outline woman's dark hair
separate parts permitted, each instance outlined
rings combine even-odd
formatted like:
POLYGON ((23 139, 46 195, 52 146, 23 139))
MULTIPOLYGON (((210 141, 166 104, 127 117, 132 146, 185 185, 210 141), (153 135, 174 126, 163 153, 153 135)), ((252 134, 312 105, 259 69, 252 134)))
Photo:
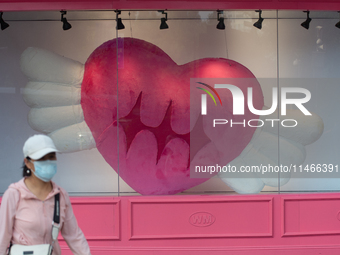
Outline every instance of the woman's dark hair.
MULTIPOLYGON (((23 173, 23 177, 26 177, 31 176, 31 171, 26 165, 24 161, 23 163, 23 167, 22 165, 23 173)), ((30 160, 31 159, 30 157, 26 157, 26 159, 30 160)))

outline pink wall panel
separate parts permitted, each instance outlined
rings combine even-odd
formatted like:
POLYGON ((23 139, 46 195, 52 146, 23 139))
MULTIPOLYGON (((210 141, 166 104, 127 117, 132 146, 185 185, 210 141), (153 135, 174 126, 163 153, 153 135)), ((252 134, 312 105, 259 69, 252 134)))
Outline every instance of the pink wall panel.
POLYGON ((340 198, 329 198, 325 197, 323 198, 311 198, 305 199, 297 198, 283 199, 283 203, 282 208, 284 216, 283 219, 282 236, 287 236, 319 235, 340 234, 340 198))
POLYGON ((74 214, 77 215, 77 220, 79 225, 82 226, 82 230, 86 236, 87 240, 90 241, 99 240, 103 241, 116 240, 120 239, 120 202, 118 199, 108 198, 73 198, 72 203, 74 214))
MULTIPOLYGON (((319 254, 340 254, 340 194, 336 193, 329 194, 259 195, 244 196, 240 195, 230 196, 206 196, 169 196, 103 197, 72 197, 71 201, 79 224, 88 240, 93 255, 115 254, 124 255, 157 255, 185 255, 254 254, 268 255, 287 254, 291 255, 298 254, 314 255, 319 254)), ((72 255, 66 244, 61 237, 60 242, 64 255, 72 255)))
POLYGON ((241 237, 272 236, 272 199, 264 200, 260 198, 230 200, 226 198, 217 200, 201 199, 199 201, 182 199, 166 200, 162 199, 156 200, 145 200, 141 199, 135 200, 131 199, 129 211, 131 239, 175 238, 190 238, 199 237, 203 238, 214 237, 241 237), (169 214, 170 210, 173 213, 169 214))

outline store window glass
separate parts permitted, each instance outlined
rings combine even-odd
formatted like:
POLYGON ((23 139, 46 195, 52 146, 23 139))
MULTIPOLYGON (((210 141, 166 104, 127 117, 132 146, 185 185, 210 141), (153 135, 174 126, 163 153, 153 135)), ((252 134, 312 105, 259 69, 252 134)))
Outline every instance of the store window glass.
MULTIPOLYGON (((338 21, 338 14, 334 12, 310 12, 311 21, 308 30, 299 25, 306 20, 306 13, 295 11, 279 11, 278 33, 279 39, 278 64, 279 68, 280 86, 285 87, 298 87, 310 91, 311 99, 304 104, 313 116, 304 116, 298 111, 302 122, 304 132, 294 140, 305 146, 299 149, 302 156, 303 162, 293 165, 294 171, 290 180, 287 184, 281 187, 281 192, 299 192, 303 191, 322 192, 339 190, 339 173, 337 156, 338 152, 337 145, 338 141, 337 128, 338 122, 336 117, 339 107, 337 101, 339 74, 336 60, 339 54, 339 29, 335 26, 338 21)), ((281 145, 280 148, 280 157, 284 156, 281 145)))
MULTIPOLYGON (((119 118, 125 134, 121 139, 119 168, 122 178, 140 193, 147 195, 159 194, 166 195, 170 194, 231 193, 235 190, 241 193, 256 193, 261 191, 269 179, 272 186, 271 191, 277 191, 278 177, 275 173, 268 178, 263 178, 256 173, 245 174, 239 176, 232 173, 216 172, 228 164, 239 168, 242 164, 250 167, 252 159, 263 153, 251 148, 259 143, 251 138, 255 135, 258 116, 254 115, 247 110, 243 116, 234 117, 229 113, 233 108, 229 90, 214 89, 215 84, 238 84, 246 94, 248 83, 253 88, 257 107, 263 107, 264 101, 271 102, 271 93, 266 91, 276 86, 277 23, 275 11, 267 12, 268 21, 262 25, 267 29, 257 29, 253 25, 260 13, 240 11, 218 13, 214 11, 175 11, 164 14, 160 12, 126 12, 121 14, 126 29, 117 31, 118 44, 118 52, 123 52, 122 56, 118 54, 118 106, 129 104, 128 109, 123 109, 119 118), (209 113, 205 114, 201 112, 200 94, 208 95, 207 106, 209 113), (160 29, 161 19, 167 16, 168 29, 160 29), (224 29, 217 29, 220 17, 224 18, 224 29), (253 120, 251 127, 243 125, 243 121, 253 120), (215 128, 212 122, 215 118, 221 120, 215 128), (231 128, 232 121, 240 123, 231 128), (246 156, 238 157, 243 151, 246 156), (262 78, 263 89, 259 82, 262 78), (263 91, 268 94, 264 99, 263 91), (129 111, 136 115, 127 115, 129 111), (124 67, 120 69, 123 61, 124 67)), ((278 165, 278 139, 273 135, 268 151, 271 155, 270 162, 278 165)))
POLYGON ((73 28, 64 31, 59 12, 20 12, 5 13, 3 17, 11 25, 1 33, 0 43, 1 65, 0 95, 2 108, 1 147, 2 177, 0 181, 0 192, 4 192, 10 183, 17 181, 21 177, 22 146, 27 137, 36 133, 47 133, 52 137, 61 152, 58 156, 58 173, 54 179, 72 195, 176 195, 199 194, 253 194, 308 191, 321 192, 339 190, 337 151, 337 96, 339 73, 337 62, 339 51, 340 30, 334 26, 338 19, 337 12, 311 12, 309 30, 301 26, 308 14, 298 11, 212 11, 123 11, 119 13, 112 11, 69 11, 64 15, 73 28))

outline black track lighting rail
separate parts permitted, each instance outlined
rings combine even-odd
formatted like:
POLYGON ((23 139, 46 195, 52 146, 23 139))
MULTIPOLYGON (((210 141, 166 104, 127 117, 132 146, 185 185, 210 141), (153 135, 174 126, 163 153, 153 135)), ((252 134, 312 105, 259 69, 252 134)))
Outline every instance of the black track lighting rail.
MULTIPOLYGON (((116 19, 112 18, 72 18, 66 19, 67 10, 60 11, 61 15, 61 20, 63 23, 63 29, 66 30, 70 29, 72 27, 69 21, 115 21, 113 20, 119 21, 119 29, 126 28, 123 24, 123 20, 139 20, 148 21, 159 20, 159 18, 145 18, 131 19, 130 16, 127 18, 122 18, 118 16, 125 12, 129 12, 133 11, 144 12, 153 12, 156 10, 88 10, 70 11, 73 12, 116 12, 116 19)), ((51 19, 14 19, 6 18, 6 22, 3 19, 3 12, 0 12, 0 21, 2 30, 3 30, 10 26, 7 22, 28 22, 32 21, 39 22, 52 22, 59 20, 55 18, 51 19)), ((168 28, 166 21, 170 20, 174 21, 193 20, 202 20, 202 18, 196 17, 192 18, 184 17, 173 17, 168 20, 168 12, 163 11, 158 11, 166 16, 161 18, 161 29, 168 28)), ((218 22, 217 27, 219 29, 225 29, 223 13, 223 10, 217 10, 217 18, 218 22)), ((318 17, 313 17, 313 20, 335 20, 335 26, 340 29, 340 18, 328 17, 320 17, 320 13, 318 17)), ((272 17, 264 18, 267 20, 300 20, 303 18, 299 17, 295 18, 296 17, 274 17, 271 15, 272 17)), ((261 15, 262 14, 262 10, 255 10, 255 12, 259 13, 259 18, 257 22, 255 22, 254 26, 260 29, 262 28, 262 23, 264 19, 261 15), (256 23, 259 27, 255 26, 256 23)), ((311 12, 309 11, 304 11, 307 15, 307 19, 301 24, 304 28, 309 29, 309 24, 312 20, 309 16, 311 12)), ((249 18, 247 17, 228 17, 228 20, 254 20, 254 17, 249 18)), ((205 18, 205 20, 210 20, 217 19, 212 16, 205 18)), ((186 10, 178 10, 174 10, 174 12, 186 12, 186 10)), ((270 11, 274 11, 272 10, 264 10, 263 12, 270 11)), ((187 11, 193 12, 196 10, 188 10, 187 11)), ((204 11, 211 12, 211 10, 202 10, 204 11)), ((335 11, 328 11, 331 12, 333 13, 335 11)), ((248 11, 247 9, 242 11, 248 11)), ((327 13, 323 15, 328 15, 327 13)))

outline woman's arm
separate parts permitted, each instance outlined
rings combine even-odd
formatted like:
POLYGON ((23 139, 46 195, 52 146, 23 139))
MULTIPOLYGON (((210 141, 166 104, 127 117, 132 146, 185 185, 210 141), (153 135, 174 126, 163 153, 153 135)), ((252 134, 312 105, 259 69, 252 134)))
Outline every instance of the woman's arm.
POLYGON ((74 255, 91 255, 89 247, 86 239, 83 233, 79 227, 76 219, 73 212, 72 206, 67 193, 65 193, 66 211, 65 220, 63 226, 61 230, 61 233, 74 255))
POLYGON ((13 188, 8 188, 5 192, 2 198, 0 209, 0 255, 5 255, 8 247, 12 238, 14 221, 18 202, 19 202, 20 196, 19 191, 13 188))

